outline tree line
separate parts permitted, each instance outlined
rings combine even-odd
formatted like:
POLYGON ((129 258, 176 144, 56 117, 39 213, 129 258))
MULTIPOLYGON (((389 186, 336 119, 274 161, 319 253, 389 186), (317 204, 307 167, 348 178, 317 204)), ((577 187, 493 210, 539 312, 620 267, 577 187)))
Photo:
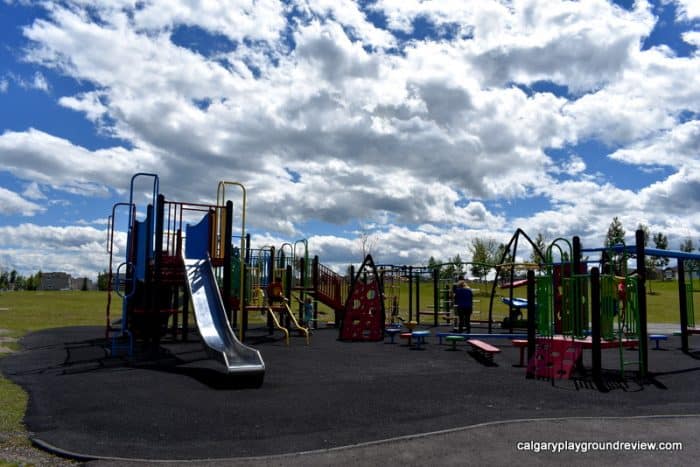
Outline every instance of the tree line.
POLYGON ((20 274, 15 270, 8 271, 3 268, 0 272, 0 290, 37 290, 41 282, 42 271, 38 271, 36 274, 27 276, 20 274))
MULTIPOLYGON (((0 266, 0 290, 22 290, 33 291, 38 290, 41 284, 43 273, 40 269, 37 273, 24 276, 14 269, 8 271, 0 266)), ((102 291, 106 291, 108 287, 108 273, 106 270, 98 274, 97 280, 98 290, 102 291)), ((85 281, 81 290, 88 290, 87 281, 85 281)))
MULTIPOLYGON (((506 249, 506 245, 498 242, 492 238, 474 238, 468 247, 472 260, 464 261, 459 254, 446 260, 435 259, 432 255, 427 263, 430 270, 440 267, 440 278, 448 279, 469 273, 478 280, 486 277, 490 270, 500 262, 508 263, 514 260, 506 249)), ((641 229, 644 233, 644 247, 650 246, 650 242, 653 242, 654 248, 665 250, 669 248, 668 236, 662 232, 652 232, 646 224, 639 223, 636 229, 641 229)), ((624 242, 626 232, 619 218, 615 216, 611 222, 606 235, 604 247, 610 247, 624 242)), ((651 256, 646 258, 645 268, 649 278, 655 277, 657 270, 665 268, 669 263, 669 258, 651 256)), ((538 233, 532 241, 540 251, 544 253, 550 243, 542 233, 538 233)), ((697 249, 692 239, 688 237, 680 242, 679 251, 691 253, 697 249)), ((527 262, 536 263, 542 262, 538 255, 533 248, 527 262)), ((622 256, 618 255, 613 258, 613 265, 617 259, 616 272, 622 274, 623 268, 620 263, 622 256)), ((698 270, 700 263, 695 261, 685 261, 688 269, 698 270)), ((568 260, 568 253, 564 251, 562 260, 568 260)))
POLYGON ((469 246, 471 257, 471 261, 463 261, 459 254, 445 261, 436 260, 432 255, 429 259, 427 267, 431 270, 440 267, 439 274, 441 279, 453 279, 468 273, 479 280, 483 279, 488 275, 489 271, 501 262, 507 263, 512 261, 506 245, 498 242, 491 238, 474 238, 469 246))

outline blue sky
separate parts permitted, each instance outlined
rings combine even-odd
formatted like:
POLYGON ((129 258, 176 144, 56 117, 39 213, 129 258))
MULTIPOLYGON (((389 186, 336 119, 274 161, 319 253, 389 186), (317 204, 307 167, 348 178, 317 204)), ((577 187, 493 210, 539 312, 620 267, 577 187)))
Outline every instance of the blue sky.
MULTIPOLYGON (((257 246, 308 238, 311 252, 338 269, 361 260, 361 236, 369 236, 378 263, 426 264, 430 256, 443 260, 458 254, 467 259, 473 238, 507 241, 516 228, 550 239, 579 235, 586 246, 599 246, 614 215, 621 219, 630 239, 639 222, 667 235, 672 249, 688 237, 700 246, 700 85, 700 4, 694 0, 623 1, 487 0, 455 2, 316 0, 204 2, 101 0, 28 1, 0 0, 0 268, 29 274, 41 270, 93 276, 107 267, 105 223, 114 203, 127 200, 130 177, 134 172, 156 172, 168 200, 214 203, 219 180, 241 181, 248 189, 247 225, 257 246)), ((141 186, 136 200, 145 204, 147 188, 141 186)), ((123 232, 116 243, 123 249, 123 232)))

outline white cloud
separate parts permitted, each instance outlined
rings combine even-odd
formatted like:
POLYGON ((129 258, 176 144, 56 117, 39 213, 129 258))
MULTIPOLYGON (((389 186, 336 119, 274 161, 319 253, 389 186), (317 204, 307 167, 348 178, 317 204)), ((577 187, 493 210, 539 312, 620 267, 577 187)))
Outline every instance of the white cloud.
POLYGON ((700 18, 700 3, 697 2, 697 0, 675 0, 678 6, 677 13, 678 18, 685 21, 691 21, 700 18))
POLYGON ((388 31, 378 28, 368 21, 365 13, 361 11, 357 3, 349 0, 318 0, 308 1, 306 0, 298 3, 303 4, 307 12, 312 12, 323 17, 331 18, 341 24, 352 29, 354 33, 364 44, 383 49, 396 47, 396 38, 388 31))
MULTIPOLYGON (((240 0, 232 2, 174 2, 167 0, 153 0, 135 12, 133 21, 136 27, 154 30, 171 28, 173 24, 182 24, 196 26, 224 35, 233 40, 239 41, 244 39, 268 41, 272 42, 278 39, 286 23, 284 16, 285 8, 282 2, 275 0, 261 0, 253 2, 248 0, 240 0)), ((127 2, 129 7, 133 2, 127 2)))
POLYGON ((0 215, 8 215, 17 214, 25 216, 33 216, 36 214, 45 210, 45 208, 24 198, 16 193, 7 189, 0 187, 0 215))
POLYGON ((124 185, 132 173, 140 171, 149 171, 154 165, 155 158, 150 154, 141 150, 129 150, 119 147, 108 149, 93 151, 74 145, 71 142, 34 129, 23 132, 6 131, 0 135, 0 152, 3 156, 3 169, 23 180, 28 180, 68 192, 86 195, 106 195, 111 187, 119 187, 124 185))
POLYGON ((33 274, 40 270, 45 272, 58 271, 63 271, 77 277, 86 276, 95 278, 98 272, 108 268, 108 256, 105 250, 106 232, 90 227, 68 227, 46 226, 25 223, 15 226, 0 226, 0 257, 3 263, 9 265, 24 275, 33 274))
POLYGON ((39 184, 35 182, 30 182, 26 187, 22 195, 30 199, 36 200, 47 199, 47 196, 43 193, 39 184))
POLYGON ((49 85, 46 79, 42 73, 36 72, 33 77, 30 87, 34 89, 40 90, 46 92, 49 90, 49 85))
POLYGON ((84 113, 88 119, 94 122, 99 121, 101 117, 107 113, 108 109, 99 99, 103 96, 98 92, 87 92, 74 96, 66 96, 59 98, 58 103, 63 106, 84 113))
POLYGON ((473 40, 463 41, 465 57, 474 64, 473 72, 482 76, 485 82, 494 85, 502 85, 513 81, 526 84, 541 80, 550 80, 578 92, 594 89, 613 79, 623 70, 642 37, 650 32, 655 22, 645 1, 637 2, 633 11, 626 11, 603 0, 591 0, 584 2, 560 2, 542 1, 514 2, 509 5, 498 2, 485 1, 467 6, 458 2, 432 2, 381 0, 374 7, 387 15, 391 27, 406 31, 412 30, 412 23, 418 18, 425 18, 437 26, 453 24, 473 36, 473 40))
MULTIPOLYGON (((321 252, 338 261, 353 254, 353 240, 304 232, 306 224, 374 225, 388 261, 418 261, 466 246, 468 238, 487 234, 506 238, 517 227, 603 236, 611 217, 626 208, 631 221, 653 207, 653 225, 671 225, 673 219, 661 209, 665 193, 682 194, 683 183, 693 186, 695 120, 679 125, 680 116, 700 114, 700 91, 696 85, 700 57, 677 57, 666 48, 639 49, 657 21, 645 0, 627 10, 602 0, 579 2, 436 2, 381 0, 364 9, 353 1, 281 2, 180 2, 156 0, 135 7, 134 1, 91 2, 80 0, 47 5, 48 19, 37 19, 23 29, 29 44, 26 60, 87 84, 74 94, 57 98, 60 106, 80 112, 100 131, 125 141, 124 146, 93 150, 63 136, 32 128, 0 134, 0 151, 5 169, 22 181, 36 183, 23 196, 32 200, 51 192, 50 204, 66 193, 94 196, 123 192, 133 172, 159 172, 162 190, 171 199, 213 203, 218 180, 238 180, 248 187, 248 226, 271 240, 284 236, 310 235, 321 252), (563 160, 551 160, 546 149, 564 149, 593 138, 611 146, 611 158, 639 167, 671 166, 675 175, 637 192, 599 182, 587 171, 594 165, 580 152, 563 160), (208 54, 173 43, 173 36, 183 26, 195 28, 204 35, 228 37, 231 47, 208 54), (537 195, 554 208, 513 220, 491 207, 494 201, 525 203, 537 195), (411 32, 417 19, 436 31, 433 37, 403 41, 401 32, 411 32), (370 13, 387 19, 388 30, 371 22, 370 13), (532 91, 563 86, 569 93, 532 91)), ((695 44, 695 34, 688 32, 684 40, 695 44)))
POLYGON ((692 45, 697 48, 700 48, 700 31, 687 31, 689 32, 684 32, 682 35, 683 40, 687 43, 692 45))
POLYGON ((609 156, 613 159, 633 165, 667 166, 678 168, 687 167, 696 167, 698 163, 698 148, 700 148, 700 121, 694 120, 677 126, 671 130, 662 133, 655 137, 644 140, 616 151, 609 156))

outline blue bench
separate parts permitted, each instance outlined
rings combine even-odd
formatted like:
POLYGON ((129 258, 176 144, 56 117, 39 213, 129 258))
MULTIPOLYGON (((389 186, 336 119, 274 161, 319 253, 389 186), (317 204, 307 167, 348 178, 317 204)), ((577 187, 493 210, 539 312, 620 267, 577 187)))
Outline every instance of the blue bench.
POLYGON ((414 349, 417 350, 422 350, 422 345, 425 344, 425 339, 429 334, 430 336, 430 331, 426 330, 416 330, 412 331, 412 338, 414 338, 414 349))
POLYGON ((400 328, 393 327, 389 327, 385 329, 385 334, 387 334, 390 338, 390 342, 388 343, 394 344, 395 342, 395 338, 396 334, 398 334, 402 332, 400 328))
POLYGON ((668 340, 668 336, 661 334, 651 334, 647 337, 651 340, 655 342, 655 346, 654 350, 661 350, 659 343, 662 339, 664 341, 668 340))

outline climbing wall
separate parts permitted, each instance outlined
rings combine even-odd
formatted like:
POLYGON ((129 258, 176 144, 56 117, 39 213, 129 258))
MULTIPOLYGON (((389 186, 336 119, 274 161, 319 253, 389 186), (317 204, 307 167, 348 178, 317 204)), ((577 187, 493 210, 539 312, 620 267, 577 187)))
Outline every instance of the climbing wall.
POLYGON ((376 269, 371 256, 367 255, 356 275, 345 308, 340 329, 340 341, 379 341, 383 339, 383 335, 385 316, 379 280, 376 269))
POLYGON ((569 379, 574 368, 582 353, 582 349, 580 344, 567 340, 563 340, 548 338, 540 338, 537 342, 536 350, 534 355, 528 363, 527 373, 538 378, 555 379, 569 379))

